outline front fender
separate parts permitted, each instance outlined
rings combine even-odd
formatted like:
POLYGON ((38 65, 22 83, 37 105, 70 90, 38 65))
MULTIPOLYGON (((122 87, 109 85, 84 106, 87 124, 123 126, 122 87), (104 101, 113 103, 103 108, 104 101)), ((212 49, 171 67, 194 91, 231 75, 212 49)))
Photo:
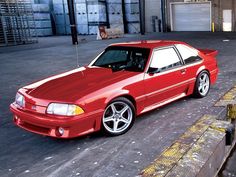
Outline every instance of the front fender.
POLYGON ((122 97, 122 95, 130 95, 129 91, 127 90, 118 90, 112 93, 111 94, 110 96, 106 98, 104 104, 106 105, 114 99, 118 97, 122 97))

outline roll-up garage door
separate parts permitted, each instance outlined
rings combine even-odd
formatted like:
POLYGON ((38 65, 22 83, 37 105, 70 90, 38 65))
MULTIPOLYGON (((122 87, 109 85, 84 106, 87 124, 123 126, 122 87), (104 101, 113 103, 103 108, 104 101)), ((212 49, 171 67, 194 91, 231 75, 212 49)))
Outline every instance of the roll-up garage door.
POLYGON ((172 31, 211 31, 211 2, 202 2, 198 3, 172 3, 170 4, 171 14, 171 27, 172 31))

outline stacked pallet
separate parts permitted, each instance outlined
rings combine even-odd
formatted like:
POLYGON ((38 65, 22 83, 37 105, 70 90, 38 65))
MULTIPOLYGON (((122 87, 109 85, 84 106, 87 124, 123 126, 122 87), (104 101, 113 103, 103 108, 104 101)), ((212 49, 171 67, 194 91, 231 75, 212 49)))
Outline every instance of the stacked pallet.
POLYGON ((88 22, 88 18, 87 7, 86 0, 77 0, 75 5, 76 21, 78 34, 80 34, 84 35, 89 34, 88 22))
POLYGON ((122 4, 121 0, 109 0, 107 1, 108 5, 108 10, 109 18, 110 28, 113 29, 121 31, 124 33, 123 15, 122 8, 122 4))
POLYGON ((34 19, 33 18, 31 22, 30 20, 30 25, 31 31, 33 31, 35 27, 37 35, 38 36, 48 36, 52 35, 52 27, 51 23, 50 12, 49 3, 44 1, 34 1, 32 5, 33 9, 34 19))
POLYGON ((66 35, 71 33, 70 28, 70 24, 68 10, 67 0, 53 0, 53 9, 52 13, 53 19, 55 23, 56 29, 56 34, 63 35, 67 34, 66 35))
POLYGON ((88 20, 88 24, 89 34, 97 34, 98 28, 99 25, 106 26, 107 26, 106 6, 106 1, 104 0, 88 0, 86 1, 87 5, 88 20))
POLYGON ((140 33, 140 24, 139 7, 139 0, 125 0, 125 10, 126 14, 125 12, 127 23, 127 25, 128 33, 134 34, 132 33, 140 33))
MULTIPOLYGON (((78 34, 96 34, 97 32, 97 27, 100 25, 106 25, 106 10, 105 1, 101 0, 75 0, 74 2, 75 10, 76 22, 78 34)), ((53 14, 56 25, 56 30, 57 34, 70 34, 70 24, 68 10, 67 0, 53 0, 53 14)))
POLYGON ((33 14, 32 10, 31 1, 29 0, 23 0, 19 1, 15 0, 10 0, 12 1, 0 1, 0 46, 15 45, 36 42, 36 39, 32 37, 35 33, 32 32, 36 32, 30 28, 30 22, 33 21, 33 14))

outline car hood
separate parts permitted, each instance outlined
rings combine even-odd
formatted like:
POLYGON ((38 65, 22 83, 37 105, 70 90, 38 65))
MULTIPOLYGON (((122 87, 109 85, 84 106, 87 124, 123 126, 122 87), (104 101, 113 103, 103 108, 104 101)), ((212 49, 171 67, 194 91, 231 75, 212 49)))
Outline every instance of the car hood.
POLYGON ((27 90, 27 94, 31 97, 41 99, 53 101, 68 102, 74 102, 84 96, 88 95, 88 94, 118 82, 125 79, 133 76, 137 74, 136 72, 122 71, 112 72, 112 70, 108 68, 90 67, 83 67, 64 73, 54 76, 48 78, 34 83, 23 88, 27 90))

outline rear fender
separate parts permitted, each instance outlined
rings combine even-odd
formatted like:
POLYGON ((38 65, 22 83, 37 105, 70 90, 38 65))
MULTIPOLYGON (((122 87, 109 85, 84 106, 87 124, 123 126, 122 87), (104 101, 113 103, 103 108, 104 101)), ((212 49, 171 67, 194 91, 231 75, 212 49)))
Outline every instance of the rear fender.
POLYGON ((200 67, 199 68, 196 73, 196 78, 198 76, 201 71, 206 70, 209 72, 206 68, 206 66, 204 65, 200 67))

